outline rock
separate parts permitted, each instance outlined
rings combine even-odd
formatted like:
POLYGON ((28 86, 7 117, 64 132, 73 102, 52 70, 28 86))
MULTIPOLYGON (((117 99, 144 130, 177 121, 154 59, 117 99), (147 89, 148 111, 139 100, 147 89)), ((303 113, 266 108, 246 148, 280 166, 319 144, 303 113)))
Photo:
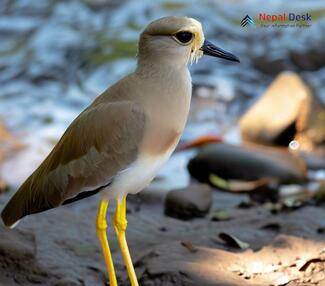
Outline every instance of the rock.
POLYGON ((299 51, 299 52, 294 50, 290 52, 290 58, 294 65, 303 70, 311 71, 315 71, 324 67, 325 63, 325 53, 323 49, 311 49, 307 51, 299 51))
POLYGON ((172 190, 167 194, 165 202, 165 214, 171 217, 183 219, 189 219, 197 217, 204 217, 208 212, 212 204, 212 193, 211 188, 207 185, 199 184, 201 185, 194 185, 187 188, 181 189, 172 190))
POLYGON ((259 56, 261 57, 258 57, 253 60, 253 64, 255 68, 263 72, 263 73, 270 74, 274 75, 279 73, 284 70, 285 70, 286 66, 285 61, 281 58, 277 58, 271 59, 264 56, 259 56))
POLYGON ((296 140, 300 149, 309 151, 314 147, 325 143, 325 130, 323 127, 325 123, 325 109, 317 98, 313 94, 308 86, 302 80, 298 75, 291 72, 283 72, 277 77, 257 102, 244 114, 240 120, 240 128, 242 137, 244 141, 253 142, 255 143, 287 146, 292 140, 296 140))
POLYGON ((218 143, 220 144, 211 144, 202 149, 194 158, 189 161, 188 168, 191 176, 202 182, 209 182, 210 175, 214 174, 224 179, 245 180, 249 181, 264 178, 274 178, 282 182, 289 182, 304 181, 306 178, 306 169, 303 161, 285 149, 265 147, 242 147, 226 144, 218 143))
POLYGON ((325 106, 315 97, 306 97, 306 99, 301 107, 299 116, 296 121, 296 129, 297 131, 294 138, 299 144, 299 149, 303 151, 310 152, 317 152, 317 156, 320 155, 325 156, 325 149, 324 151, 325 144, 325 106))
MULTIPOLYGON (((272 144, 281 143, 283 132, 287 130, 289 138, 290 136, 289 143, 294 136, 295 132, 293 124, 294 125, 299 113, 302 104, 310 95, 311 91, 305 85, 298 76, 292 73, 285 72, 279 75, 255 104, 244 114, 240 120, 240 128, 243 139, 247 141, 265 144, 272 144)), ((287 144, 288 138, 285 143, 287 144)))

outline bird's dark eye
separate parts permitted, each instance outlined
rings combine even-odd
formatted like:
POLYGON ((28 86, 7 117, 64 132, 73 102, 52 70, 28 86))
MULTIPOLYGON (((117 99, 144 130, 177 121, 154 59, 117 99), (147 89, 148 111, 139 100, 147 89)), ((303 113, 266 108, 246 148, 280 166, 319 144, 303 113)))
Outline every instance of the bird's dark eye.
POLYGON ((184 44, 190 42, 192 40, 193 36, 194 35, 190 32, 184 31, 183 31, 176 33, 175 36, 179 42, 184 43, 184 44))

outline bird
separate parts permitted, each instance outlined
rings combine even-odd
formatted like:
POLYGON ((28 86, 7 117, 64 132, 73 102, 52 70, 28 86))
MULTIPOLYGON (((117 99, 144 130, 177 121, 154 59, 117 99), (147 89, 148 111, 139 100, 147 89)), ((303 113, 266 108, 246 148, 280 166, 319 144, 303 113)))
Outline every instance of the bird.
POLYGON ((188 117, 192 92, 192 81, 188 66, 204 55, 216 57, 235 62, 240 62, 236 56, 223 50, 205 39, 201 23, 193 18, 180 16, 168 16, 153 21, 141 32, 138 43, 137 65, 134 71, 108 88, 91 103, 69 126, 47 157, 27 179, 9 201, 1 213, 4 224, 12 229, 25 216, 41 212, 77 201, 96 194, 101 194, 96 221, 96 230, 101 246, 111 286, 117 286, 117 281, 113 261, 107 237, 107 225, 106 213, 111 200, 117 200, 113 223, 131 286, 137 286, 138 282, 128 247, 125 233, 127 228, 126 207, 127 194, 136 194, 145 188, 153 179, 161 167, 171 155, 179 141, 188 117))

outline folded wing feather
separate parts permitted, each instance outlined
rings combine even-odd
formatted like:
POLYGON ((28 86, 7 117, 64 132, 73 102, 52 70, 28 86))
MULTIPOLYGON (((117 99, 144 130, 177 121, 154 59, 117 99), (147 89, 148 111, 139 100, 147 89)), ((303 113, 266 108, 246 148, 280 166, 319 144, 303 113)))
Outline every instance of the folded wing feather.
POLYGON ((95 102, 79 115, 72 123, 46 159, 24 183, 9 202, 2 213, 3 222, 8 226, 12 225, 18 220, 26 215, 43 211, 60 205, 76 196, 85 188, 89 189, 111 181, 118 172, 124 169, 136 159, 139 145, 143 137, 145 118, 144 113, 138 105, 129 101, 116 101, 108 103, 99 103, 95 102))

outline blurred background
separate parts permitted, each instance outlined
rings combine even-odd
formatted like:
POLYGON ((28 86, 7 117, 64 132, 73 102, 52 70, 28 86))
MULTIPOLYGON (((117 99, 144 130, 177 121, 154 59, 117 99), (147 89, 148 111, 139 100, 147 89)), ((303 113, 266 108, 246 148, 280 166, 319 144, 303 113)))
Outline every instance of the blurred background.
MULTIPOLYGON (((325 2, 321 0, 269 1, 265 3, 258 0, 163 1, 61 0, 0 0, 0 202, 2 206, 53 147, 71 121, 98 95, 113 83, 135 69, 136 63, 137 40, 140 32, 151 20, 170 15, 186 15, 197 19, 202 23, 207 39, 240 57, 240 65, 205 56, 196 64, 190 66, 193 82, 193 95, 191 111, 188 123, 177 151, 145 193, 131 200, 130 211, 135 230, 130 230, 131 245, 140 264, 138 268, 143 285, 247 285, 268 285, 285 276, 282 270, 271 268, 279 277, 271 277, 265 269, 270 265, 280 262, 271 258, 263 266, 254 264, 268 256, 280 240, 290 245, 293 253, 301 251, 299 255, 308 264, 313 255, 322 261, 317 251, 323 246, 325 185, 325 35, 325 2), (223 249, 242 248, 243 239, 254 251, 267 246, 258 258, 246 256, 245 267, 220 273, 215 269, 208 271, 208 264, 231 262, 234 257, 225 255, 224 262, 215 248, 223 249), (259 13, 280 14, 291 13, 312 15, 308 26, 282 27, 260 27, 259 13), (186 257, 195 250, 193 243, 208 248, 211 261, 186 257), (154 260, 156 267, 146 268, 153 260, 149 250, 155 246, 168 256, 154 260), (202 267, 204 273, 199 275, 183 263, 192 259, 202 267), (315 248, 305 252, 299 237, 309 238, 315 248), (241 27, 241 21, 247 15, 255 19, 255 26, 241 27), (169 260, 177 261, 163 272, 160 265, 169 260), (182 270, 193 278, 184 277, 178 273, 182 270), (184 235, 185 242, 180 246, 175 241, 182 240, 184 235), (171 248, 176 256, 171 258, 171 248)), ((102 262, 92 223, 96 212, 97 197, 85 202, 50 212, 30 218, 15 235, 1 228, 0 249, 5 249, 6 259, 0 257, 0 285, 35 285, 97 285, 105 280, 104 266, 94 266, 94 260, 102 262), (17 271, 16 259, 21 259, 20 252, 31 259, 30 269, 23 266, 17 271), (73 275, 59 262, 63 257, 75 272, 73 275), (34 257, 48 265, 51 270, 38 267, 34 257), (78 221, 78 231, 64 228, 78 221), (63 219, 63 225, 50 228, 63 219), (48 234, 47 244, 40 239, 48 234), (57 233, 66 233, 64 239, 57 233), (44 235, 44 228, 50 231, 44 235)), ((307 275, 296 267, 286 279, 272 285, 304 285, 307 275)), ((324 277, 319 278, 323 263, 317 264, 309 282, 319 283, 324 277)), ((282 254, 281 263, 289 265, 292 261, 284 261, 291 253, 282 254)))

